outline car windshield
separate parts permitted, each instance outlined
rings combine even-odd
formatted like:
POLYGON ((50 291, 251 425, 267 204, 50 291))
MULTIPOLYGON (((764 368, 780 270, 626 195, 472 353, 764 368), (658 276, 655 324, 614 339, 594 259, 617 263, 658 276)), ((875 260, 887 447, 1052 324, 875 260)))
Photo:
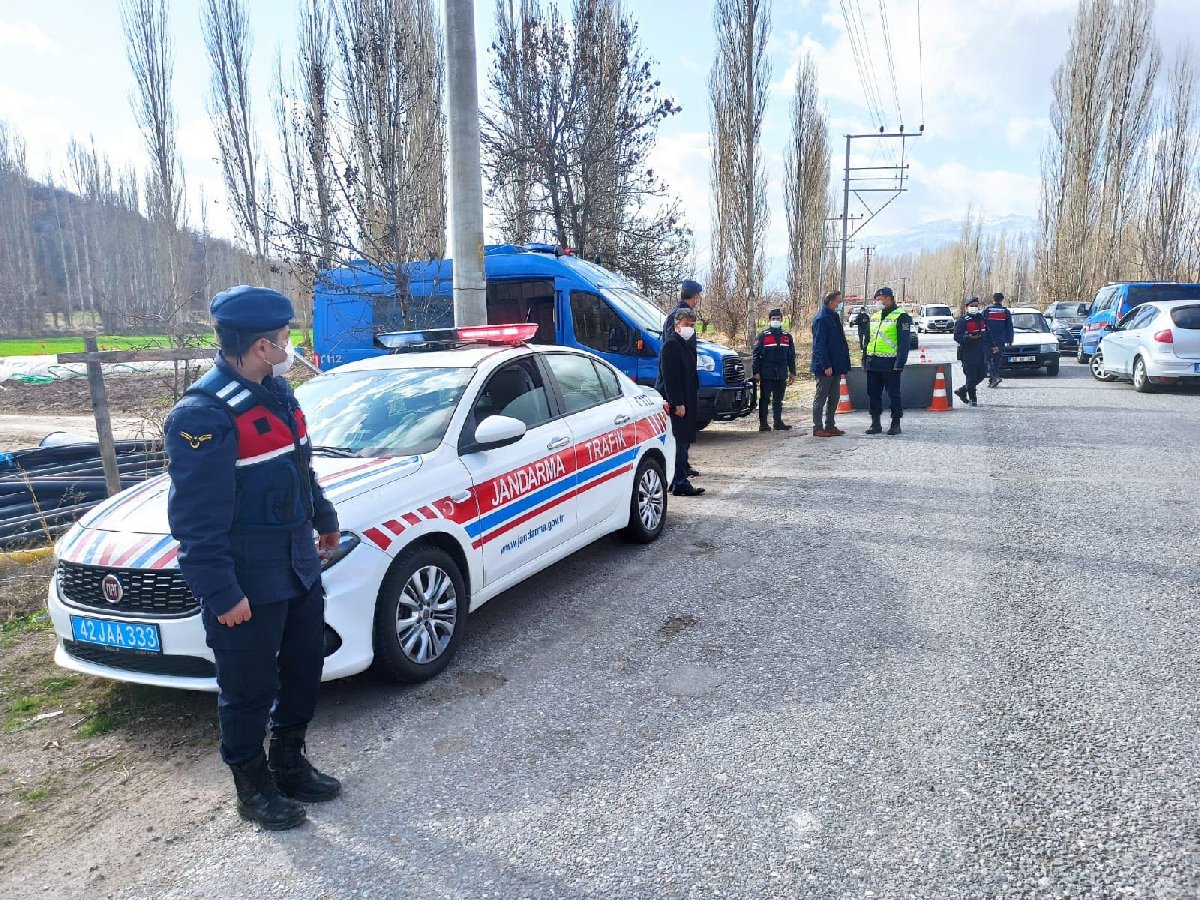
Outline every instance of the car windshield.
POLYGON ((1057 319, 1082 319, 1086 317, 1089 305, 1085 303, 1059 303, 1054 305, 1051 311, 1051 315, 1057 319))
POLYGON ((339 455, 371 457, 411 456, 430 452, 441 443, 456 406, 475 370, 471 368, 410 368, 332 373, 315 378, 296 389, 296 396, 304 410, 314 452, 331 451, 339 455))
POLYGON ((1200 300, 1200 284, 1143 284, 1141 285, 1132 285, 1128 288, 1129 304, 1130 308, 1147 302, 1156 301, 1200 300))
POLYGON ((658 332, 662 330, 666 315, 656 306, 634 290, 616 287, 606 287, 602 291, 618 310, 624 313, 639 328, 645 331, 658 332))
POLYGON ((949 306, 926 306, 926 316, 943 316, 948 317, 953 315, 949 306))
POLYGON ((1039 313, 1014 313, 1012 317, 1014 329, 1021 332, 1049 332, 1050 330, 1043 316, 1039 313))

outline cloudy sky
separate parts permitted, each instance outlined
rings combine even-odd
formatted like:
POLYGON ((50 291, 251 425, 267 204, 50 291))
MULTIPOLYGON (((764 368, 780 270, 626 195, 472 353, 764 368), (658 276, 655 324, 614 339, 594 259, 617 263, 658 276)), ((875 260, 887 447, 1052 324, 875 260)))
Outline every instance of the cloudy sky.
MULTIPOLYGON (((925 136, 909 143, 910 189, 862 234, 866 239, 919 230, 922 224, 960 218, 971 205, 993 218, 1036 215, 1039 155, 1045 139, 1052 73, 1065 51, 1076 0, 920 0, 920 42, 916 0, 775 0, 771 43, 772 93, 762 140, 771 178, 772 222, 766 253, 782 256, 785 236, 779 179, 783 151, 789 135, 789 101, 798 55, 810 51, 818 62, 834 150, 834 178, 840 177, 845 132, 873 131, 879 124, 865 104, 860 69, 868 71, 866 60, 854 58, 842 10, 859 10, 889 130, 899 125, 880 10, 886 14, 900 111, 906 131, 916 131, 924 118, 925 136)), ((0 115, 26 137, 34 172, 60 171, 69 137, 93 138, 112 158, 142 162, 143 150, 128 103, 132 83, 124 55, 117 0, 0 0, 0 115)), ((708 122, 706 82, 714 51, 709 0, 626 0, 664 87, 684 109, 662 127, 654 164, 686 203, 703 257, 708 238, 708 122)), ((199 28, 199 0, 173 0, 172 12, 177 58, 175 93, 180 122, 180 145, 193 202, 202 184, 209 198, 223 197, 215 148, 203 105, 208 69, 199 28)), ((259 88, 258 117, 266 124, 266 85, 276 52, 292 53, 297 0, 248 0, 255 41, 254 72, 259 88)), ((1195 0, 1158 0, 1158 31, 1168 57, 1185 40, 1200 45, 1200 21, 1195 0)), ((487 65, 493 2, 478 0, 476 16, 481 67, 487 65)), ((867 148, 856 164, 888 164, 896 148, 867 148)), ((228 232, 225 217, 216 208, 211 218, 228 232)))

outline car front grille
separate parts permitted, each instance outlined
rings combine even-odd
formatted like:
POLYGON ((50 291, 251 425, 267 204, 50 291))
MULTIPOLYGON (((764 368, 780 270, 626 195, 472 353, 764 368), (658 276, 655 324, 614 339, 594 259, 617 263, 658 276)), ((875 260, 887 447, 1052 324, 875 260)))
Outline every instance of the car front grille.
POLYGON ((215 678, 215 666, 211 661, 198 657, 149 653, 125 649, 96 646, 76 641, 64 640, 63 647, 70 656, 78 660, 125 671, 153 675, 198 678, 215 678))
POLYGON ((745 365, 741 358, 736 356, 725 357, 723 371, 725 382, 731 385, 737 385, 746 383, 745 365))
POLYGON ((125 613, 149 617, 174 618, 194 614, 199 608, 199 603, 188 588, 178 569, 157 570, 98 567, 60 561, 57 570, 59 590, 64 600, 74 606, 115 614, 125 613), (102 582, 109 575, 115 576, 121 583, 123 595, 120 601, 112 604, 105 599, 102 582))

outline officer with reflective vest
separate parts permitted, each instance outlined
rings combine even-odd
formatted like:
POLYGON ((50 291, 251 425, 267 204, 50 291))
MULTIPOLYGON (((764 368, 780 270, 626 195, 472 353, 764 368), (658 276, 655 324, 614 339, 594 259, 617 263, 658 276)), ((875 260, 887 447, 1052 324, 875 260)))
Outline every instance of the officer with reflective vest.
POLYGON ((783 316, 780 309, 772 309, 769 314, 769 328, 759 335, 753 348, 752 365, 753 378, 759 385, 759 398, 758 411, 761 431, 770 431, 772 427, 768 423, 768 403, 771 407, 775 430, 789 431, 791 427, 782 421, 783 399, 786 387, 793 382, 796 374, 796 362, 795 343, 791 333, 782 328, 783 316))
POLYGON ((986 323, 990 349, 988 356, 988 386, 993 388, 998 386, 1002 380, 999 375, 1003 354, 1003 348, 1012 343, 1014 339, 1014 327, 1011 312, 1003 305, 1004 295, 998 292, 993 294, 992 302, 984 311, 983 315, 986 323))
POLYGON ((295 314, 290 299, 268 288, 239 286, 215 296, 210 307, 220 348, 213 367, 186 392, 167 418, 164 428, 171 487, 167 506, 171 530, 180 546, 178 559, 182 575, 199 602, 208 644, 215 656, 222 757, 233 772, 239 814, 265 828, 279 831, 297 826, 305 820, 304 802, 331 800, 341 791, 339 781, 315 770, 304 755, 306 729, 314 714, 324 657, 324 603, 320 555, 336 549, 339 539, 338 517, 314 477, 304 415, 284 377, 294 358, 289 324, 295 314), (268 725, 271 733, 268 754, 262 748, 268 725))
POLYGON ((986 376, 988 360, 991 355, 991 347, 988 337, 986 321, 980 310, 980 302, 977 296, 968 297, 965 303, 965 314, 955 324, 954 339, 958 346, 957 356, 963 367, 965 383, 954 392, 964 404, 978 406, 977 386, 986 376))
POLYGON ((911 317, 896 305, 893 290, 889 287, 881 287, 874 296, 877 306, 872 315, 864 358, 871 425, 866 434, 878 434, 883 431, 881 420, 883 409, 882 393, 886 387, 889 397, 891 420, 887 435, 897 435, 901 433, 900 421, 903 416, 903 406, 901 394, 901 378, 910 348, 911 317))

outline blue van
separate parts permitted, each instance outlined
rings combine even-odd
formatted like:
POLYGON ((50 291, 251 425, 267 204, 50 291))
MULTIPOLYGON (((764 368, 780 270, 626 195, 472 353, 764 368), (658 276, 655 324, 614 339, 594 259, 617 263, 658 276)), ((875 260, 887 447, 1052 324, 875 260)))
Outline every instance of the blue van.
POLYGON ((1173 282, 1114 282, 1100 289, 1091 305, 1081 331, 1076 357, 1078 362, 1087 364, 1098 348, 1103 337, 1135 306, 1151 301, 1200 300, 1200 284, 1193 284, 1173 282))
MULTIPOLYGON (((622 276, 547 244, 489 246, 485 248, 486 299, 488 324, 536 323, 539 327, 533 342, 585 349, 609 361, 637 383, 652 386, 657 378, 664 313, 622 276)), ((315 288, 313 316, 314 354, 322 370, 389 352, 375 336, 383 332, 453 326, 452 260, 407 263, 403 268, 408 290, 397 295, 393 278, 384 270, 361 262, 321 271, 315 288)), ((698 343, 700 425, 748 416, 756 407, 755 385, 747 378, 746 363, 733 349, 702 339, 698 343)))

